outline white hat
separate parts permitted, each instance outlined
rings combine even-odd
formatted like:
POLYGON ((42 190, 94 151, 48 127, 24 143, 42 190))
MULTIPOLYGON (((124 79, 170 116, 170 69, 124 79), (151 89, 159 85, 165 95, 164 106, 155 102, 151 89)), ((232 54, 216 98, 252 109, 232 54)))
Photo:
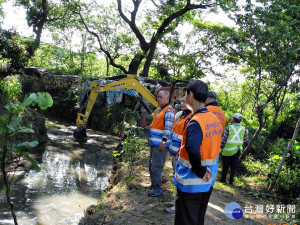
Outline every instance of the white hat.
POLYGON ((242 118, 242 114, 239 113, 235 113, 232 117, 236 119, 237 119, 241 120, 242 118))

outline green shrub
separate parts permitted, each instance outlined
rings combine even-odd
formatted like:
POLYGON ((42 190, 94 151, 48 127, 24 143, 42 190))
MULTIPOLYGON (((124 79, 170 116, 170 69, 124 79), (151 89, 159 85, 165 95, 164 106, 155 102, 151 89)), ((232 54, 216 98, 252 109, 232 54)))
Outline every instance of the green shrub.
POLYGON ((21 85, 18 76, 10 76, 3 79, 0 79, 0 99, 3 103, 4 99, 6 99, 12 101, 17 101, 21 94, 21 85))
POLYGON ((254 158, 250 156, 251 157, 247 157, 242 163, 245 168, 246 168, 247 172, 251 175, 261 175, 265 176, 267 175, 269 171, 268 166, 265 162, 259 160, 255 160, 254 158))
MULTIPOLYGON (((276 192, 281 195, 284 196, 288 197, 289 199, 293 199, 297 198, 300 194, 300 185, 299 181, 300 173, 300 151, 299 153, 300 146, 299 142, 296 141, 293 147, 290 151, 284 163, 276 182, 275 189, 276 192)), ((277 168, 282 158, 282 154, 278 155, 274 153, 269 160, 270 169, 269 176, 271 177, 271 181, 274 178, 277 168)))

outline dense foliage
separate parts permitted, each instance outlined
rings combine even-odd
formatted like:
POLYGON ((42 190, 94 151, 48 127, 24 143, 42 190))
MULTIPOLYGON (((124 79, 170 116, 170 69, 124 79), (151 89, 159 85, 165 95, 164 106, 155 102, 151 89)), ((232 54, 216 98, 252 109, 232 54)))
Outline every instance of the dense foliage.
POLYGON ((25 47, 21 41, 19 36, 18 35, 15 31, 12 31, 0 30, 0 78, 3 77, 7 76, 11 74, 17 74, 21 72, 24 67, 27 60, 27 58, 25 54, 25 47))

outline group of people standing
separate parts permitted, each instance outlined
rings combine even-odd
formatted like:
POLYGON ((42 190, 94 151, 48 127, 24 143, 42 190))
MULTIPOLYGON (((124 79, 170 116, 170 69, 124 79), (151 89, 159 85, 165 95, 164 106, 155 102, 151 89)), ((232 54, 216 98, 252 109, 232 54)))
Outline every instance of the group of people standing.
POLYGON ((196 225, 204 224, 204 218, 210 196, 217 177, 218 163, 220 151, 222 151, 223 166, 221 182, 225 182, 229 166, 231 171, 230 176, 229 183, 232 183, 236 169, 239 155, 242 150, 242 144, 248 140, 247 131, 240 123, 242 119, 242 115, 238 113, 233 114, 233 124, 227 127, 222 138, 223 131, 226 123, 226 117, 216 101, 216 93, 212 91, 208 91, 207 83, 197 80, 190 83, 185 90, 185 96, 181 101, 182 110, 175 115, 175 111, 169 103, 169 92, 163 89, 159 90, 157 94, 157 101, 160 108, 150 127, 149 141, 150 151, 149 169, 151 181, 151 189, 147 196, 154 197, 160 196, 163 192, 162 183, 162 173, 168 151, 171 155, 174 172, 174 183, 176 187, 176 196, 175 207, 167 208, 165 213, 175 213, 175 225, 196 225))

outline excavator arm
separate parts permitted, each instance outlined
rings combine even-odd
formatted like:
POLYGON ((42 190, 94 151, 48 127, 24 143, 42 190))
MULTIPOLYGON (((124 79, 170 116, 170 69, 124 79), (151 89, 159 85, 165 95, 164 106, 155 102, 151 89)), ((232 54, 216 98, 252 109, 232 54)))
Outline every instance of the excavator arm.
MULTIPOLYGON (((85 112, 84 114, 80 113, 77 114, 76 125, 82 129, 84 129, 81 127, 86 127, 87 122, 95 102, 97 98, 99 93, 102 92, 109 91, 117 89, 124 89, 125 91, 132 90, 136 90, 154 106, 157 108, 158 104, 155 98, 148 89, 143 86, 136 77, 135 77, 131 75, 129 76, 124 78, 120 80, 104 85, 98 85, 97 81, 93 81, 91 85, 90 86, 90 93, 88 97, 88 101, 85 112)), ((140 96, 137 96, 143 105, 150 114, 151 112, 147 105, 142 101, 141 100, 140 96)))

